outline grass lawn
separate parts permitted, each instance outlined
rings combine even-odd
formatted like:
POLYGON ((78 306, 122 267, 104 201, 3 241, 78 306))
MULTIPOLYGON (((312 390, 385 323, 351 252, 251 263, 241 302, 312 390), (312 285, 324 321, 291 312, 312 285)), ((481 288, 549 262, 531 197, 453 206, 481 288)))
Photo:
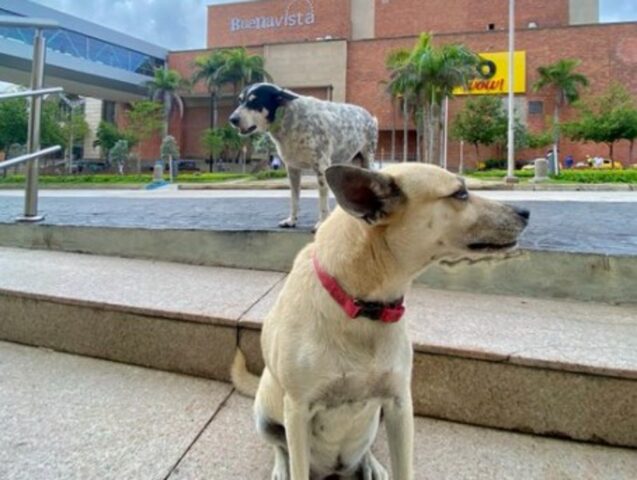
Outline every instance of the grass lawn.
MULTIPOLYGON (((152 174, 130 174, 126 175, 104 174, 96 174, 92 175, 39 175, 39 184, 46 185, 140 185, 152 183, 152 174)), ((237 173, 212 173, 180 174, 177 179, 177 183, 218 183, 232 180, 247 179, 253 179, 255 180, 276 177, 266 175, 270 172, 262 172, 263 174, 254 175, 237 173)), ((5 177, 0 176, 0 185, 22 184, 26 181, 24 175, 9 175, 5 177)), ((164 174, 164 179, 168 181, 168 176, 164 174)), ((282 172, 274 172, 278 174, 282 172)))

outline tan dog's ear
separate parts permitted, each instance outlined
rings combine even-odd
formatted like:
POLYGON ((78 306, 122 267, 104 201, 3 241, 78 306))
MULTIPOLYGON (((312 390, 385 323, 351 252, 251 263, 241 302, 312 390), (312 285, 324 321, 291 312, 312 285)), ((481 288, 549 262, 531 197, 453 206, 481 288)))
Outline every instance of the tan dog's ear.
POLYGON ((338 204, 349 214, 365 221, 370 224, 377 223, 395 211, 405 200, 405 196, 398 186, 390 176, 382 173, 347 165, 333 165, 326 170, 326 178, 329 186, 334 193, 338 204))

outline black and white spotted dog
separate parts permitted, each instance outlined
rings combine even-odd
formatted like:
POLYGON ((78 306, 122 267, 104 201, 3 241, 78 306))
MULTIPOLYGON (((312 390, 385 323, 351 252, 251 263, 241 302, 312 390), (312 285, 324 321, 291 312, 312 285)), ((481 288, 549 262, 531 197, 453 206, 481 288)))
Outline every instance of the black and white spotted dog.
POLYGON ((297 221, 302 169, 311 169, 316 173, 319 187, 319 224, 328 216, 328 188, 325 178, 325 170, 332 164, 355 162, 366 169, 372 164, 378 139, 378 126, 376 118, 363 108, 356 105, 319 100, 312 97, 300 95, 272 84, 258 83, 245 88, 239 97, 239 105, 229 118, 230 122, 243 136, 258 132, 267 132, 273 140, 280 156, 286 165, 291 189, 291 201, 290 216, 279 223, 279 227, 295 227, 297 221))

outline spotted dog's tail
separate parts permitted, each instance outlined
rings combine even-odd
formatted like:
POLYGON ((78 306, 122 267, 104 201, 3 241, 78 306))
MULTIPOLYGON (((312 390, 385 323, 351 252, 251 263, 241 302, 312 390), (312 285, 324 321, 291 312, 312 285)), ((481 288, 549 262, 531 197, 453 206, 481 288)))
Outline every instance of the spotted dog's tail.
POLYGON ((231 379, 233 384, 237 391, 246 396, 251 397, 255 397, 258 388, 260 377, 249 372, 246 365, 246 361, 245 357, 239 348, 237 348, 233 363, 231 369, 231 379))

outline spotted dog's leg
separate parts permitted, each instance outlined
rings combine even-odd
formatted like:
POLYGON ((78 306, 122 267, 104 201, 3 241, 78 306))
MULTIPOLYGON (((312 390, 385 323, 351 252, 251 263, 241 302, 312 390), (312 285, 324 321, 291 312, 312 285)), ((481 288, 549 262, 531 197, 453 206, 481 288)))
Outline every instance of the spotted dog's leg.
POLYGON ((317 231, 321 223, 326 219, 329 214, 329 189, 326 181, 325 174, 325 167, 321 166, 316 168, 316 172, 319 192, 319 219, 315 226, 313 231, 317 231))
POLYGON ((299 205, 301 177, 301 169, 293 168, 288 166, 288 175, 291 191, 290 216, 286 219, 278 223, 280 228, 294 228, 297 222, 299 205))

